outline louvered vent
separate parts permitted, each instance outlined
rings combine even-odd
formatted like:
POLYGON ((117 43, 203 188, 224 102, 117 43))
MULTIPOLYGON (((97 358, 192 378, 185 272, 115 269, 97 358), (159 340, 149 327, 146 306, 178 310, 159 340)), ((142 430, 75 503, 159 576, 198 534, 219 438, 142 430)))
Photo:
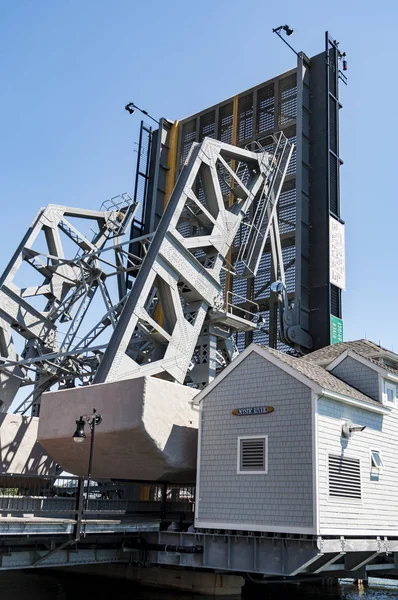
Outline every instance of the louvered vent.
POLYGON ((260 438, 240 438, 240 459, 239 472, 266 472, 266 440, 265 436, 260 438))
POLYGON ((340 497, 361 499, 361 486, 360 463, 359 459, 348 458, 340 456, 329 455, 329 495, 333 497, 340 497))

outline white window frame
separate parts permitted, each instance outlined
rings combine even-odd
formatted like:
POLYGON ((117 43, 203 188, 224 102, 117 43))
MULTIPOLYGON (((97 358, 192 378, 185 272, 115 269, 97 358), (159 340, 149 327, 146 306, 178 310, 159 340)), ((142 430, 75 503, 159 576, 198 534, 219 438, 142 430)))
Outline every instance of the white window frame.
POLYGON ((384 402, 387 406, 395 406, 396 404, 396 386, 394 383, 384 380, 383 398, 384 402), (393 398, 394 398, 392 402, 388 400, 387 390, 391 390, 393 393, 393 398))
POLYGON ((268 472, 268 435, 246 435, 242 436, 238 436, 237 443, 237 474, 242 475, 266 475, 268 472), (264 466, 264 470, 257 471, 253 471, 241 470, 241 460, 240 462, 241 454, 241 440, 246 440, 249 439, 264 439, 265 441, 264 445, 265 457, 264 466))
POLYGON ((370 457, 370 465, 371 471, 375 471, 380 472, 384 469, 384 463, 381 450, 373 447, 369 449, 370 457), (379 457, 381 461, 382 465, 381 467, 375 466, 372 463, 373 459, 372 454, 374 452, 378 453, 379 457))

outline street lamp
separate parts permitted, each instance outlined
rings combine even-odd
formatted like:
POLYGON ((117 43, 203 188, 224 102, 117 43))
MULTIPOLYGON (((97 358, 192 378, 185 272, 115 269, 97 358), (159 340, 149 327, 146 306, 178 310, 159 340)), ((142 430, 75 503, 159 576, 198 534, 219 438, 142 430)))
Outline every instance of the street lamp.
POLYGON ((80 419, 76 421, 77 428, 74 434, 73 435, 73 440, 77 443, 81 443, 82 441, 83 443, 86 438, 85 432, 84 431, 85 421, 82 416, 80 419))
POLYGON ((148 117, 152 120, 159 125, 159 121, 157 120, 153 117, 145 110, 140 108, 132 102, 130 102, 125 106, 125 110, 130 114, 134 114, 135 110, 137 110, 148 117))
POLYGON ((91 432, 90 448, 89 455, 88 469, 87 480, 87 494, 85 504, 85 511, 87 511, 88 506, 89 492, 89 488, 91 475, 93 451, 94 447, 95 431, 96 426, 102 423, 102 416, 98 413, 94 407, 92 415, 82 415, 76 422, 77 428, 73 435, 73 440, 77 443, 82 443, 86 439, 86 435, 84 429, 86 423, 88 424, 91 432))
POLYGON ((274 32, 279 34, 280 31, 284 31, 285 32, 287 36, 291 36, 293 34, 294 30, 287 25, 283 25, 273 29, 273 33, 274 32))
POLYGON ((299 55, 293 47, 282 37, 281 32, 284 32, 286 36, 290 37, 294 32, 292 28, 287 25, 282 25, 280 26, 271 30, 275 33, 276 33, 281 40, 298 56, 300 56, 299 55))

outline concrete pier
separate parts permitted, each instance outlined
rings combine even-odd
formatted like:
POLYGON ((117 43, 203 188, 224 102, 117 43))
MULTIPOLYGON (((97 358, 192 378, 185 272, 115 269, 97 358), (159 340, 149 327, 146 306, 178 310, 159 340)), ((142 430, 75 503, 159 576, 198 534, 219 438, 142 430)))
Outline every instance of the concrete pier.
POLYGON ((105 565, 95 565, 79 566, 59 570, 60 572, 90 575, 99 575, 110 578, 131 580, 144 586, 167 590, 177 590, 194 594, 208 596, 240 596, 245 579, 241 576, 183 569, 151 567, 138 567, 119 564, 105 565))

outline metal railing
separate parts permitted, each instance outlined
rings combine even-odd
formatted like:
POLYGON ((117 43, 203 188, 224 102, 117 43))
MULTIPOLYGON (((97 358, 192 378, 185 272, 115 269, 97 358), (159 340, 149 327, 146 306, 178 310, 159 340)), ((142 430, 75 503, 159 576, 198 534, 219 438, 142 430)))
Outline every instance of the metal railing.
MULTIPOLYGON (((294 147, 285 136, 283 132, 272 136, 274 144, 270 156, 270 168, 264 182, 263 190, 255 208, 254 213, 250 221, 245 223, 247 229, 237 257, 236 266, 241 263, 244 268, 240 276, 249 278, 256 275, 263 252, 271 227, 273 219, 277 219, 277 206, 294 147)), ((259 152, 265 152, 262 146, 258 140, 256 145, 259 152)))
POLYGON ((253 320, 257 315, 259 311, 259 303, 252 301, 247 298, 232 291, 228 290, 226 296, 226 311, 235 315, 242 318, 249 320, 253 320))
POLYGON ((88 519, 93 518, 131 518, 143 516, 167 520, 182 519, 186 521, 193 521, 195 498, 195 487, 168 483, 106 480, 96 480, 87 485, 87 480, 74 476, 47 477, 24 475, 0 475, 0 518, 14 516, 40 516, 88 519))

